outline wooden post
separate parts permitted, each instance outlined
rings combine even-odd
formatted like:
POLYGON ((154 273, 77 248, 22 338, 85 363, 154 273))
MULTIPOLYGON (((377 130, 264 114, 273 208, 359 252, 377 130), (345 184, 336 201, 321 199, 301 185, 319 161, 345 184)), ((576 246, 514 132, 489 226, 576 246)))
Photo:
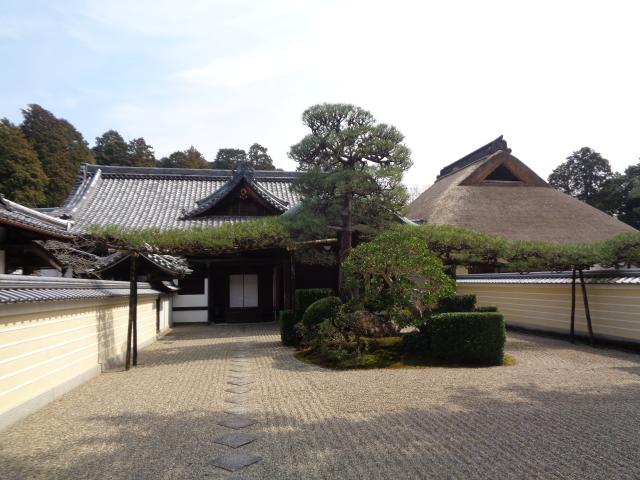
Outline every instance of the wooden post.
POLYGON ((579 268, 579 277, 580 279, 583 298, 585 313, 587 321, 588 328, 590 341, 592 347, 594 342, 593 336, 593 332, 591 319, 586 288, 586 285, 584 280, 582 268, 579 268))
POLYGON ((130 282, 129 305, 129 312, 127 330, 126 352, 125 361, 125 370, 129 370, 131 365, 131 359, 132 351, 131 346, 132 340, 133 324, 136 307, 134 299, 136 294, 136 289, 137 285, 136 280, 136 273, 135 262, 132 255, 130 255, 130 274, 129 278, 130 282))
POLYGON ((130 303, 130 309, 132 307, 132 321, 133 338, 132 339, 132 362, 133 366, 137 366, 138 362, 138 346, 137 335, 138 331, 137 326, 137 306, 138 302, 137 293, 137 271, 136 267, 137 259, 137 253, 132 253, 130 258, 131 262, 131 271, 133 290, 133 304, 130 303))
POLYGON ((570 339, 571 343, 574 343, 575 318, 576 296, 576 268, 574 267, 572 271, 571 297, 571 310, 570 333, 570 339))
POLYGON ((295 298, 296 280, 295 257, 295 251, 291 249, 290 254, 290 288, 291 310, 295 310, 296 306, 295 305, 295 298))

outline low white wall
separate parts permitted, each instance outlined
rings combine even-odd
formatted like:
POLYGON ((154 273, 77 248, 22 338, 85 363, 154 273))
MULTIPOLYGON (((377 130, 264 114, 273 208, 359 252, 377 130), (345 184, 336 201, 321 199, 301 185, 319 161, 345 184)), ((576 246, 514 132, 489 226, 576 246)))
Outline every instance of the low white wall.
MULTIPOLYGON (((99 374, 103 366, 121 363, 125 356, 128 318, 128 296, 85 300, 51 301, 0 305, 0 429, 30 413, 95 375, 99 374)), ((156 295, 139 296, 138 311, 138 344, 141 349, 156 340, 156 295)), ((160 321, 162 326, 168 327, 170 314, 160 321)), ((170 304, 165 311, 170 312, 170 304)))
MULTIPOLYGON (((571 284, 534 284, 466 283, 458 281, 457 294, 476 294, 479 306, 496 305, 504 315, 507 325, 543 331, 569 334, 571 306, 571 284)), ((587 284, 588 297, 594 335, 601 338, 627 342, 640 343, 640 284, 587 284)), ((587 335, 588 330, 579 283, 576 287, 576 334, 587 335)))

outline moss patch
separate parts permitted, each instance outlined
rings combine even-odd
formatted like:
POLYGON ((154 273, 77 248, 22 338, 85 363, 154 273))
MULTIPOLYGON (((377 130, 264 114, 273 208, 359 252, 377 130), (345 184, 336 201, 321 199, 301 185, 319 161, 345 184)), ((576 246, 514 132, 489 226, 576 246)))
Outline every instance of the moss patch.
MULTIPOLYGON (((402 336, 393 336, 373 339, 364 339, 364 344, 368 346, 365 351, 358 354, 355 350, 355 345, 348 345, 346 349, 338 351, 327 351, 320 348, 305 348, 296 351, 294 355, 299 361, 335 370, 386 368, 394 369, 409 368, 442 367, 485 368, 492 365, 449 364, 444 362, 435 360, 426 354, 418 352, 408 352, 404 350, 402 336)), ((513 356, 506 354, 502 366, 512 366, 517 363, 513 356)))

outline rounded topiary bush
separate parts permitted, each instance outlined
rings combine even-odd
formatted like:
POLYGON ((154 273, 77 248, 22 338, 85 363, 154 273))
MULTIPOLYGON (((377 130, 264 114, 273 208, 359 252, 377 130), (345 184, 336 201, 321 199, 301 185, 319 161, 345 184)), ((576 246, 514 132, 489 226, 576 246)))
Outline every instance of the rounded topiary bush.
POLYGON ((325 320, 335 318, 343 302, 337 296, 329 296, 316 301, 307 308, 302 317, 302 323, 308 327, 313 327, 319 324, 325 320))

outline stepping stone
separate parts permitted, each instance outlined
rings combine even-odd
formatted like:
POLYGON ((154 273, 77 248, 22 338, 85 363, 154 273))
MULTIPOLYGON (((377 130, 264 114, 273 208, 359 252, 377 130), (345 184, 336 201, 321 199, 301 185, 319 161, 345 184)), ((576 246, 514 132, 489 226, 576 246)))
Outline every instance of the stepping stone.
POLYGON ((224 400, 225 402, 237 404, 246 402, 251 400, 250 396, 238 395, 236 396, 229 397, 224 400))
POLYGON ((250 385, 248 384, 254 383, 255 380, 251 379, 231 379, 227 381, 227 383, 232 385, 239 386, 250 385))
POLYGON ((229 368, 230 372, 241 373, 250 373, 252 370, 248 367, 247 367, 233 366, 229 368))
POLYGON ((228 378, 228 380, 234 379, 232 380, 253 380, 254 378, 251 374, 247 373, 238 373, 234 374, 229 374, 227 378, 228 378))
POLYGON ((217 422, 218 425, 237 430, 253 425, 258 421, 247 416, 237 415, 233 416, 227 417, 221 421, 217 422))
POLYGON ((232 472, 236 471, 253 464, 261 460, 261 457, 254 455, 241 452, 233 452, 217 458, 212 461, 212 465, 225 470, 232 472))
POLYGON ((241 386, 234 386, 226 389, 225 388, 225 392, 227 392, 237 394, 241 394, 246 393, 251 391, 252 389, 251 387, 241 386))
POLYGON ((236 415, 245 415, 251 412, 252 411, 249 407, 243 406, 234 406, 236 407, 231 407, 224 410, 224 412, 229 414, 236 415))
POLYGON ((221 436, 213 440, 216 443, 234 448, 237 448, 250 443, 254 441, 258 438, 257 435, 241 432, 233 432, 221 436))

